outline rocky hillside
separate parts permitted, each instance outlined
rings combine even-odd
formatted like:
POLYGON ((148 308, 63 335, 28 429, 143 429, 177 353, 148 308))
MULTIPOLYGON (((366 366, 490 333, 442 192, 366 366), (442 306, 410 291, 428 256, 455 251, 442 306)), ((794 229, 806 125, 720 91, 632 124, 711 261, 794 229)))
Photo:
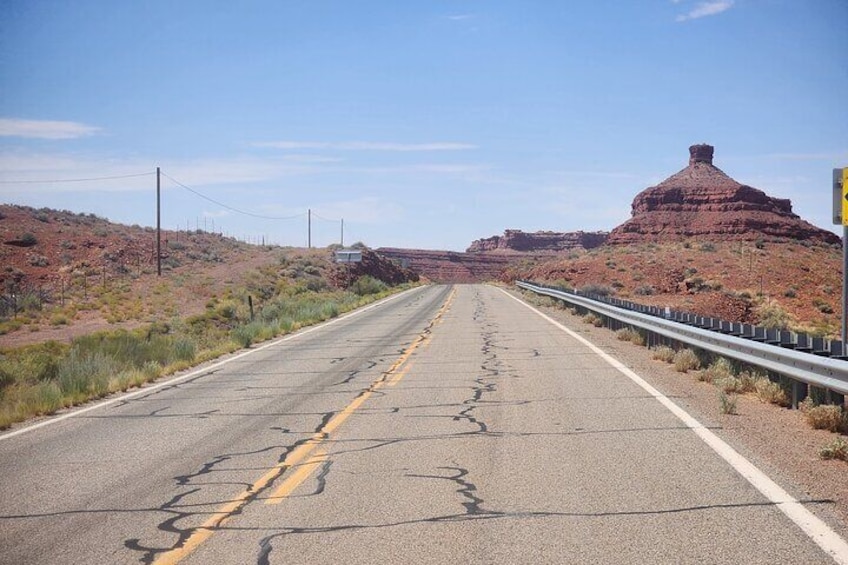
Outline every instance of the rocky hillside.
POLYGON ((713 242, 705 240, 687 242, 608 245, 590 251, 548 261, 531 268, 512 268, 505 274, 505 281, 521 278, 547 282, 578 289, 589 289, 644 304, 669 307, 737 322, 760 322, 767 318, 783 321, 790 327, 837 338, 840 329, 841 283, 841 248, 831 245, 801 241, 751 242, 741 241, 713 242))
POLYGON ((709 145, 691 145, 688 166, 657 185, 646 189, 636 196, 632 205, 632 218, 613 230, 608 237, 608 244, 657 243, 681 242, 689 238, 719 241, 795 240, 815 243, 838 244, 840 240, 835 234, 812 225, 794 214, 789 200, 770 197, 761 190, 739 183, 713 165, 714 148, 709 145))
POLYGON ((157 276, 156 233, 152 228, 116 224, 94 215, 0 204, 0 347, 27 344, 49 339, 66 340, 95 330, 119 327, 128 328, 203 312, 209 300, 239 290, 249 293, 260 307, 262 300, 284 285, 314 289, 342 287, 364 273, 390 284, 416 279, 417 275, 368 250, 363 250, 364 260, 349 276, 333 263, 333 249, 300 249, 248 244, 210 232, 162 230, 162 276, 157 276))
POLYGON ((542 231, 530 233, 519 230, 506 230, 502 236, 497 236, 476 240, 468 247, 467 252, 472 253, 502 252, 543 253, 558 253, 578 249, 592 249, 604 244, 608 236, 608 232, 569 232, 565 233, 548 231, 542 231))
POLYGON ((373 277, 390 285, 396 285, 408 282, 416 282, 420 279, 418 273, 408 268, 404 267, 397 261, 369 249, 361 248, 362 258, 361 263, 337 264, 328 275, 328 279, 333 286, 340 288, 345 288, 354 280, 365 275, 373 277))

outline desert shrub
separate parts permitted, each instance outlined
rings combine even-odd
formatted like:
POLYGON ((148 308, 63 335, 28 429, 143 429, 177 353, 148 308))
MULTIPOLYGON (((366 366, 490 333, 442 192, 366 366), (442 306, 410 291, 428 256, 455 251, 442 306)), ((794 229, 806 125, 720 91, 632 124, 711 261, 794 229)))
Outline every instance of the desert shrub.
POLYGON ((716 245, 710 242, 704 242, 706 243, 702 243, 699 247, 699 250, 705 252, 712 252, 716 251, 716 245))
POLYGON ((38 243, 38 241, 35 235, 28 232, 21 235, 20 240, 23 245, 28 246, 32 246, 38 243))
POLYGON ((699 292, 703 290, 707 290, 709 288, 702 277, 698 276, 692 276, 684 281, 686 288, 690 290, 695 292, 699 292))
POLYGON ((848 461, 848 442, 843 438, 837 438, 823 447, 820 451, 819 454, 822 459, 836 459, 844 461, 848 461))
POLYGON ((727 376, 714 380, 713 382, 720 392, 727 394, 734 393, 740 393, 745 392, 742 381, 741 379, 735 376, 727 376))
POLYGON ((818 298, 813 300, 813 305, 822 313, 826 314, 830 314, 834 313, 834 309, 830 304, 823 300, 818 298))
POLYGON ((785 407, 789 405, 788 395, 784 389, 780 384, 771 381, 767 378, 760 378, 755 385, 755 389, 757 396, 761 401, 785 407))
POLYGON ((737 392, 742 393, 752 393, 756 392, 756 383, 763 379, 768 378, 761 374, 749 371, 742 371, 738 376, 738 380, 739 380, 737 392))
POLYGON ((262 324, 260 323, 253 322, 248 324, 242 325, 237 327, 232 330, 232 337, 241 347, 246 348, 251 346, 251 344, 257 341, 262 329, 262 324))
POLYGON ((652 359, 659 360, 668 363, 672 363, 674 359, 675 353, 674 349, 668 346, 663 345, 653 348, 652 352, 652 359))
POLYGON ((604 319, 592 313, 588 313, 583 319, 583 322, 591 324, 596 327, 600 327, 604 325, 604 319))
POLYGON ((616 332, 617 338, 622 341, 629 341, 634 344, 640 346, 645 346, 645 339, 643 335, 637 330, 633 328, 622 328, 616 332))
POLYGON ((644 285, 636 288, 634 291, 635 294, 643 296, 654 295, 655 291, 654 287, 650 285, 644 285))
POLYGON ((617 331, 616 334, 617 339, 621 341, 631 341, 634 334, 638 334, 638 332, 632 328, 622 328, 617 331))
POLYGON ((698 374, 698 380, 704 382, 712 383, 716 381, 734 376, 734 372, 733 367, 730 361, 724 357, 720 357, 698 374))
MULTIPOLYGON (((320 292, 328 289, 329 285, 325 279, 320 277, 314 276, 310 276, 306 278, 304 283, 307 290, 314 292, 320 292)), ((375 294, 373 293, 365 293, 368 294, 375 294)))
POLYGON ((784 296, 788 298, 796 298, 797 296, 797 290, 794 288, 790 287, 784 292, 784 296))
POLYGON ((801 406, 805 419, 814 429, 824 429, 833 432, 848 432, 848 413, 841 406, 835 405, 812 405, 805 401, 801 406))
POLYGON ((40 255, 35 254, 29 256, 27 260, 30 266, 43 267, 49 266, 49 261, 47 257, 40 255))
POLYGON ((734 394, 729 394, 724 391, 719 391, 719 404, 720 410, 722 414, 737 414, 737 396, 734 394))
POLYGON ((582 286, 579 290, 581 294, 591 294, 600 296, 604 297, 614 295, 615 293, 614 289, 609 286, 601 284, 595 284, 593 283, 582 286))
POLYGON ((360 296, 371 294, 377 294, 386 290, 388 287, 384 282, 369 275, 364 275, 360 277, 351 285, 350 290, 360 296))
POLYGON ((769 329, 778 329, 783 330, 788 329, 794 321, 792 317, 780 304, 775 301, 766 301, 755 310, 755 314, 758 320, 759 325, 769 329))
POLYGON ((67 317, 64 313, 56 313, 51 316, 50 320, 50 324, 54 326, 67 325, 69 321, 67 317))
POLYGON ((685 373, 691 370, 697 370, 700 366, 700 361, 696 353, 691 349, 682 349, 676 352, 673 359, 674 366, 677 371, 685 373))

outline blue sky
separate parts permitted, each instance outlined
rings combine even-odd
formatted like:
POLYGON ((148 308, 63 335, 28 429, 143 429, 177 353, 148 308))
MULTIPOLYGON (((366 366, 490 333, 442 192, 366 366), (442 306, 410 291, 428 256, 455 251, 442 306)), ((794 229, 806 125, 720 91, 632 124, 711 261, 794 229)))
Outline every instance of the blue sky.
POLYGON ((3 0, 0 13, 0 202, 95 213, 126 224, 155 225, 155 167, 163 170, 163 227, 205 226, 239 237, 305 246, 307 209, 314 210, 313 243, 320 246, 339 241, 341 218, 345 218, 345 243, 361 240, 370 245, 462 250, 473 240, 512 228, 533 231, 609 230, 629 218, 633 196, 686 166, 690 144, 705 142, 716 146, 715 164, 735 179, 792 201, 797 214, 821 227, 831 227, 831 168, 848 166, 848 5, 845 0, 422 1, 150 1, 146 2, 3 0), (40 182, 140 175, 112 180, 40 182), (180 184, 228 207, 203 199, 180 184))

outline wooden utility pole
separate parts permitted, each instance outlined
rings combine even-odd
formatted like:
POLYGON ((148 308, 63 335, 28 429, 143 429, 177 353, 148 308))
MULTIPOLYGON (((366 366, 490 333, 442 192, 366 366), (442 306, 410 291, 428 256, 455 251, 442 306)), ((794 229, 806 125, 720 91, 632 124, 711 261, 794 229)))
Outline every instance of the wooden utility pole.
POLYGON ((161 202, 161 198, 160 194, 161 190, 160 174, 160 167, 156 167, 156 202, 157 208, 156 215, 157 213, 156 222, 156 247, 157 269, 157 275, 161 277, 161 202))

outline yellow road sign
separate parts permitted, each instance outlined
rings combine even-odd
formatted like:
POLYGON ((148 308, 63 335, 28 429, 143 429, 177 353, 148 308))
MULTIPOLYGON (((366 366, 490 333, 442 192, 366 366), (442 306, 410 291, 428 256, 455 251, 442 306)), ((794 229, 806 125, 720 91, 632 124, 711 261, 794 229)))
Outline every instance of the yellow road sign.
POLYGON ((848 166, 842 169, 842 215, 842 226, 848 226, 848 166))

